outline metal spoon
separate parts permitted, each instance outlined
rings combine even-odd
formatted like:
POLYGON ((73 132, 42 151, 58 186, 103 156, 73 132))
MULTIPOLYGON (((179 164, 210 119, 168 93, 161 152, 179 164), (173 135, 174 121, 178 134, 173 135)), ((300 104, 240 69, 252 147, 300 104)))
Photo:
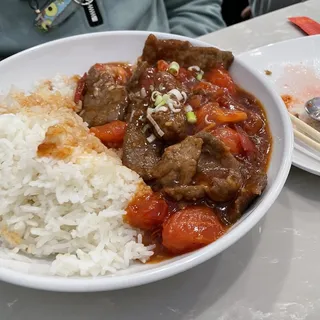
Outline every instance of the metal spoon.
POLYGON ((320 97, 316 97, 306 102, 305 106, 305 110, 310 117, 315 120, 320 121, 320 97))

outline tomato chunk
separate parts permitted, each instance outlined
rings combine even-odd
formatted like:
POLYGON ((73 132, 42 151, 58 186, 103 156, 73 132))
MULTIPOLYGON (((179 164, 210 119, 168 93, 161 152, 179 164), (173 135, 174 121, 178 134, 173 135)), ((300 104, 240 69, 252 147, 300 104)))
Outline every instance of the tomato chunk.
POLYGON ((221 109, 214 116, 216 120, 217 121, 221 123, 235 123, 243 121, 247 119, 247 114, 244 112, 238 110, 222 111, 222 109, 221 109))
POLYGON ((195 78, 193 76, 192 72, 184 68, 180 67, 179 72, 176 77, 178 80, 179 81, 183 83, 189 82, 189 81, 193 83, 194 81, 195 83, 195 78))
POLYGON ((166 202, 158 195, 150 191, 150 192, 144 194, 136 197, 130 202, 126 210, 127 212, 125 219, 125 221, 131 225, 131 226, 139 228, 143 230, 152 230, 162 225, 168 214, 168 206, 166 202))
POLYGON ((231 153, 236 154, 241 154, 243 150, 240 137, 237 131, 230 128, 231 127, 225 126, 220 126, 212 131, 212 134, 223 142, 228 147, 229 147, 231 153))
POLYGON ((77 85, 74 98, 74 102, 77 104, 81 101, 82 101, 84 94, 85 86, 85 82, 87 77, 87 73, 85 73, 79 80, 77 84, 77 85))
POLYGON ((235 93, 236 91, 236 87, 232 79, 227 70, 226 70, 222 68, 218 68, 210 71, 206 73, 205 74, 204 78, 211 83, 220 87, 226 88, 231 93, 235 93))
POLYGON ((235 127, 239 135, 241 144, 243 148, 243 150, 248 154, 246 155, 250 154, 256 150, 256 148, 254 144, 251 140, 247 133, 238 125, 235 126, 235 127))
POLYGON ((218 107, 219 109, 219 105, 216 103, 207 103, 200 108, 196 110, 195 111, 197 119, 197 130, 201 130, 208 126, 211 123, 215 123, 214 119, 212 117, 213 114, 218 107), (209 118, 210 116, 210 120, 209 118))
POLYGON ((116 120, 102 126, 98 126, 90 128, 90 132, 94 133, 95 136, 100 139, 102 143, 109 147, 118 147, 122 145, 122 144, 126 129, 126 123, 122 121, 116 120))
POLYGON ((246 132, 250 135, 254 135, 258 133, 264 125, 264 122, 261 116, 258 114, 254 112, 250 112, 248 115, 248 119, 243 123, 243 127, 246 132))
POLYGON ((114 63, 97 63, 92 67, 94 68, 98 71, 102 73, 107 73, 111 75, 116 83, 122 85, 126 84, 132 74, 131 67, 125 64, 116 62, 114 63))
POLYGON ((163 71, 167 71, 169 67, 169 65, 166 61, 162 60, 159 60, 157 63, 157 67, 158 71, 163 72, 163 71))
POLYGON ((169 251, 175 254, 180 254, 192 251, 214 242, 225 233, 226 227, 222 225, 218 218, 214 214, 210 208, 206 207, 197 206, 195 207, 188 207, 174 214, 164 223, 162 232, 163 244, 169 251))
POLYGON ((198 94, 192 96, 188 99, 187 104, 188 104, 195 110, 199 109, 208 102, 208 98, 206 96, 198 94))
POLYGON ((247 115, 245 112, 237 110, 229 110, 220 108, 218 103, 214 102, 215 103, 209 103, 205 105, 201 108, 196 111, 197 118, 198 120, 197 124, 199 131, 211 123, 218 123, 222 124, 227 123, 235 123, 243 121, 247 119, 247 115))
POLYGON ((224 95, 226 90, 226 89, 213 84, 209 82, 203 81, 201 81, 195 84, 192 89, 194 93, 207 94, 208 94, 212 97, 219 97, 224 95))

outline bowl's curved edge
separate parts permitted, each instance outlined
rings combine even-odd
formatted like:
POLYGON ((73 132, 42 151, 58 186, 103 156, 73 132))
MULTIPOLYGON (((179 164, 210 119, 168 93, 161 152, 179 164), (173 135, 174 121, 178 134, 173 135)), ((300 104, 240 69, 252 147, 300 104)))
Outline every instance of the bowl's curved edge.
MULTIPOLYGON (((284 157, 279 170, 279 174, 269 192, 269 197, 262 200, 259 206, 243 221, 234 229, 215 242, 178 260, 173 264, 164 265, 157 268, 123 276, 87 278, 66 278, 51 276, 42 276, 24 273, 8 269, 0 266, 0 280, 14 284, 31 288, 51 291, 68 292, 90 292, 114 290, 142 285, 164 279, 185 271, 217 255, 236 242, 258 223, 258 222, 266 213, 278 196, 283 187, 289 173, 293 148, 293 134, 289 117, 285 110, 279 109, 280 115, 285 127, 284 153, 289 157, 284 157)), ((57 40, 32 48, 8 58, 1 62, 0 65, 6 63, 12 63, 15 59, 19 59, 24 54, 39 50, 43 47, 53 46, 57 43, 62 43, 72 40, 84 40, 88 37, 97 37, 106 36, 109 34, 127 35, 129 34, 147 37, 151 32, 137 31, 116 31, 81 35, 57 40)), ((263 83, 270 93, 272 97, 278 105, 284 103, 273 89, 270 84, 266 82, 258 72, 249 68, 256 78, 263 83)), ((204 46, 213 46, 209 44, 198 40, 189 39, 185 37, 162 33, 154 33, 159 38, 172 38, 190 41, 195 45, 204 46)), ((236 58, 236 63, 244 64, 236 58)), ((246 69, 249 66, 244 65, 246 69)))

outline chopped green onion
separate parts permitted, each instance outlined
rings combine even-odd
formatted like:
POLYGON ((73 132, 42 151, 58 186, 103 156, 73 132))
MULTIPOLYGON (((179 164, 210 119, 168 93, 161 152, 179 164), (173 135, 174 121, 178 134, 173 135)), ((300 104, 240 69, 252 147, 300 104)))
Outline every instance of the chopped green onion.
POLYGON ((164 94, 162 97, 165 102, 167 102, 170 98, 170 96, 168 94, 164 94))
POLYGON ((169 108, 173 113, 177 113, 181 111, 181 110, 180 108, 176 108, 176 104, 175 106, 172 102, 168 102, 167 104, 169 108))
POLYGON ((213 122, 208 119, 209 115, 208 113, 205 117, 205 123, 208 124, 212 124, 213 122))
POLYGON ((143 134, 144 133, 149 129, 150 129, 150 125, 148 124, 146 124, 142 129, 143 134))
POLYGON ((197 122, 197 119, 195 113, 191 111, 192 112, 188 112, 186 113, 187 121, 192 124, 193 124, 197 122))
POLYGON ((157 95, 156 99, 154 103, 154 104, 156 107, 165 105, 168 101, 169 101, 170 97, 168 94, 164 94, 163 96, 161 95, 157 95))
POLYGON ((182 102, 186 102, 187 98, 187 95, 183 90, 181 93, 183 97, 183 99, 184 101, 182 102))
POLYGON ((170 63, 169 68, 169 72, 173 74, 173 75, 177 75, 179 72, 180 67, 178 63, 173 61, 173 62, 170 63))
POLYGON ((151 143, 156 140, 156 136, 153 134, 151 134, 148 138, 147 136, 147 140, 150 144, 151 143))
POLYGON ((175 89, 173 89, 169 91, 168 94, 172 95, 179 101, 180 101, 184 98, 183 97, 179 90, 175 89))
POLYGON ((188 104, 188 105, 185 106, 185 111, 188 112, 192 112, 193 110, 192 106, 188 104))
POLYGON ((199 66, 191 66, 187 69, 190 71, 198 71, 199 72, 201 70, 199 66))
POLYGON ((158 106, 155 108, 155 112, 164 112, 168 111, 168 108, 165 106, 158 106))
POLYGON ((202 73, 198 73, 196 76, 196 79, 200 81, 202 80, 203 76, 203 74, 202 73))
POLYGON ((161 97, 161 92, 157 91, 153 91, 151 95, 151 100, 154 101, 155 101, 157 96, 160 95, 161 97))
POLYGON ((160 105, 160 104, 163 100, 163 99, 162 95, 157 95, 155 100, 154 105, 156 106, 160 105))
POLYGON ((147 114, 152 114, 155 110, 156 109, 152 108, 148 107, 147 110, 147 114))
POLYGON ((165 134, 164 133, 159 126, 156 121, 152 118, 151 114, 147 114, 147 118, 154 127, 158 135, 161 137, 165 134))

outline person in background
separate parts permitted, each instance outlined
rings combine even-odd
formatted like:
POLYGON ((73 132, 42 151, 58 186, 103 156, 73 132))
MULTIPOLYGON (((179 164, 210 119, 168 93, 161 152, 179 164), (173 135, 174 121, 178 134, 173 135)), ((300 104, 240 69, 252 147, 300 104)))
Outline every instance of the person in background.
POLYGON ((248 0, 236 0, 238 1, 230 0, 223 0, 222 7, 222 15, 224 20, 227 25, 228 26, 241 22, 249 18, 250 17, 243 17, 242 18, 241 13, 247 6, 248 8, 248 0))
POLYGON ((225 26, 221 13, 222 0, 48 0, 1 0, 0 19, 0 59, 36 45, 52 40, 74 35, 94 32, 116 30, 141 30, 167 32, 192 37, 197 37, 217 30, 225 26))
MULTIPOLYGON (((291 5, 299 3, 305 1, 303 0, 249 0, 249 6, 251 10, 253 17, 257 16, 277 10, 291 5)), ((243 12, 243 14, 248 14, 248 12, 243 12)))

